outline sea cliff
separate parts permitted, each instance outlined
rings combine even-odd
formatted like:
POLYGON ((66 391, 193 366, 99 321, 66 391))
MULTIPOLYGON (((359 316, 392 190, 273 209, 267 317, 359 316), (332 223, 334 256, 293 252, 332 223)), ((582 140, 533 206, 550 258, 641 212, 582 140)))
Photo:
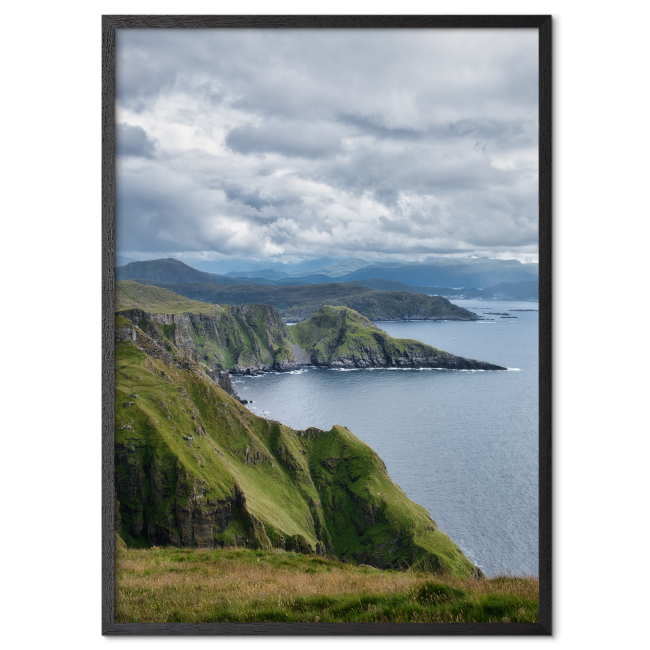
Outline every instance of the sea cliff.
POLYGON ((116 362, 115 459, 117 532, 129 546, 185 546, 208 549, 229 546, 292 550, 301 553, 332 556, 378 567, 404 567, 424 562, 433 569, 464 577, 481 574, 422 507, 412 502, 390 478, 379 456, 344 426, 334 426, 329 432, 314 428, 298 431, 252 413, 219 386, 190 355, 166 349, 138 325, 119 315, 116 321, 116 362))

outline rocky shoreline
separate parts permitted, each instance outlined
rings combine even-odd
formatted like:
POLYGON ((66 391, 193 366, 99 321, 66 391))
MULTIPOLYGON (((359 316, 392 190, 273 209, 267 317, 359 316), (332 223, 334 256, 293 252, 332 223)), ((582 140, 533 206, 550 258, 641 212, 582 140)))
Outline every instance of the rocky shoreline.
POLYGON ((498 365, 454 355, 413 340, 394 339, 367 318, 346 307, 323 306, 307 319, 289 328, 273 308, 262 305, 225 308, 219 315, 212 316, 184 313, 179 315, 150 313, 139 309, 122 310, 118 316, 130 325, 129 339, 144 335, 163 351, 181 357, 185 357, 202 366, 211 379, 239 401, 228 375, 254 375, 266 372, 289 372, 312 366, 342 369, 383 368, 434 368, 456 370, 506 370, 498 365))
MULTIPOLYGON (((374 317, 370 319, 374 322, 411 322, 434 321, 444 322, 448 321, 461 322, 472 322, 489 319, 484 319, 478 316, 475 318, 460 318, 447 316, 435 317, 427 317, 416 316, 407 318, 385 317, 374 317)), ((283 318, 284 325, 294 325, 307 320, 310 316, 310 315, 303 318, 283 318)), ((517 310, 521 312, 525 310, 517 310)))

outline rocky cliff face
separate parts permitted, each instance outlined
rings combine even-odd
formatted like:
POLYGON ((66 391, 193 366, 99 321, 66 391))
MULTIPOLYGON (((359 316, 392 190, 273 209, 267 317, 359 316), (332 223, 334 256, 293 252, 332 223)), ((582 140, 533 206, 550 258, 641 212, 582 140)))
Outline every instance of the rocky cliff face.
MULTIPOLYGON (((394 339, 377 327, 369 319, 346 307, 322 306, 306 320, 291 327, 286 325, 277 311, 270 306, 251 304, 240 307, 223 306, 219 314, 210 315, 187 312, 180 314, 150 313, 140 309, 125 309, 118 313, 117 337, 121 340, 134 340, 137 335, 132 324, 155 341, 161 349, 201 365, 216 382, 228 382, 223 373, 256 374, 263 371, 288 371, 311 365, 345 368, 386 367, 503 370, 500 366, 454 355, 413 340, 394 339)), ((221 385, 231 395, 236 396, 229 383, 221 385)))
MULTIPOLYGON (((229 371, 233 373, 255 373, 261 371, 293 369, 298 366, 290 346, 292 339, 291 334, 277 311, 265 305, 248 304, 241 307, 223 306, 217 315, 198 314, 189 312, 178 314, 147 312, 141 309, 128 309, 120 311, 119 315, 135 324, 167 350, 179 353, 196 363, 204 364, 205 368, 229 371)), ((122 336, 129 335, 124 328, 122 336)))
POLYGON ((391 480, 379 456, 344 427, 298 431, 254 415, 207 376, 189 356, 162 349, 161 344, 134 324, 135 342, 131 337, 116 342, 115 466, 118 532, 129 546, 164 545, 210 548, 222 546, 272 547, 304 553, 332 554, 377 566, 406 566, 424 559, 441 570, 469 578, 476 570, 452 541, 440 531, 425 509, 410 501, 391 480))
POLYGON ((457 356, 437 349, 414 340, 394 339, 374 325, 369 319, 346 307, 325 306, 321 308, 308 319, 293 326, 293 334, 296 341, 311 357, 311 364, 339 368, 358 368, 379 367, 505 370, 505 368, 489 363, 457 356))
POLYGON ((216 369, 208 373, 208 375, 216 384, 229 395, 233 397, 243 404, 247 404, 248 400, 243 399, 235 392, 229 373, 216 369))

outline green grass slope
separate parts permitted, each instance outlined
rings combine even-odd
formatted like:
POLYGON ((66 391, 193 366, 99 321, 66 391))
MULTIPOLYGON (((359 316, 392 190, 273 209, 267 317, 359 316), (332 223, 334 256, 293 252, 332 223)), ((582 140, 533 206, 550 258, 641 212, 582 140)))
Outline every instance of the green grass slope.
POLYGON ((224 309, 218 305, 189 299, 172 291, 152 285, 146 285, 130 280, 116 282, 116 311, 131 309, 141 309, 147 312, 179 315, 185 312, 213 315, 221 313, 224 309))
POLYGON ((382 291, 347 283, 330 283, 289 286, 227 285, 203 282, 186 282, 172 283, 153 280, 140 280, 142 284, 165 288, 190 299, 215 304, 242 305, 248 303, 266 304, 275 308, 285 318, 298 320, 306 318, 323 305, 347 306, 374 320, 425 319, 477 320, 477 314, 453 304, 443 297, 403 291, 382 291))
POLYGON ((293 335, 280 316, 273 308, 266 305, 248 304, 241 307, 226 305, 219 307, 213 314, 209 313, 210 306, 200 302, 199 313, 186 311, 174 313, 175 302, 170 305, 159 305, 165 310, 161 313, 149 312, 136 307, 120 310, 117 314, 134 322, 163 348, 174 354, 180 354, 203 366, 206 371, 220 370, 235 373, 245 373, 274 370, 290 370, 299 367, 291 347, 293 335))
MULTIPOLYGON (((476 320, 477 316, 472 312, 453 304, 446 298, 439 296, 429 296, 420 292, 373 290, 369 292, 358 292, 336 302, 334 306, 343 306, 354 310, 373 321, 396 320, 476 320)), ((307 318, 313 311, 314 307, 318 308, 323 305, 323 301, 293 307, 285 310, 282 315, 287 318, 307 318)))
POLYGON ((408 499, 391 480, 378 454, 341 425, 326 432, 316 429, 299 431, 257 416, 216 386, 190 358, 171 353, 123 316, 118 316, 116 324, 116 366, 115 459, 117 527, 129 547, 156 545, 210 548, 229 546, 292 550, 309 554, 328 555, 382 567, 403 567, 418 564, 466 578, 477 571, 452 541, 440 531, 425 509, 408 499))
POLYGON ((539 584, 535 578, 498 577, 480 580, 466 579, 428 572, 419 567, 411 567, 408 571, 382 570, 340 562, 333 557, 325 558, 275 550, 227 549, 212 550, 180 548, 126 549, 122 547, 116 552, 115 622, 168 623, 228 622, 345 623, 407 622, 412 623, 435 622, 538 623, 539 584))
POLYGON ((322 306, 306 320, 293 326, 292 331, 295 341, 310 354, 315 365, 325 365, 333 367, 427 367, 461 369, 503 370, 504 368, 488 363, 459 357, 414 340, 393 338, 373 324, 374 323, 357 312, 346 307, 322 306))

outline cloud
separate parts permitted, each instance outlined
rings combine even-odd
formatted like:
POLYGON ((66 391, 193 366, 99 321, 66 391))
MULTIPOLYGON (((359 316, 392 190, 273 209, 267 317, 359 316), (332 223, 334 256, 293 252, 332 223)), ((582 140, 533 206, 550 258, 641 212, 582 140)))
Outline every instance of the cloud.
POLYGON ((116 126, 116 155, 126 157, 130 156, 134 157, 153 158, 156 154, 159 144, 156 139, 149 138, 144 129, 140 126, 133 126, 127 123, 118 123, 116 126))
POLYGON ((285 157, 319 159, 331 157, 342 152, 341 130, 336 128, 336 125, 328 123, 304 123, 300 124, 288 123, 278 120, 269 120, 256 127, 248 125, 231 129, 226 138, 226 144, 234 152, 243 154, 260 153, 275 153, 285 157))
POLYGON ((125 251, 264 256, 420 256, 447 251, 530 257, 537 247, 537 32, 533 30, 117 30, 118 186, 118 249, 125 251))

